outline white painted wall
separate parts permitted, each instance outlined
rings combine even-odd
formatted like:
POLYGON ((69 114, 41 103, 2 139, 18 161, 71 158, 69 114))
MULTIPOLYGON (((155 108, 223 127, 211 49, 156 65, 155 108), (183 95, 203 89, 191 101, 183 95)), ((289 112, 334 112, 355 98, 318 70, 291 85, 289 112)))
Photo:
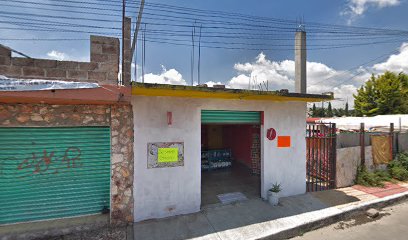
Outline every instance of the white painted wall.
POLYGON ((195 212, 200 211, 201 197, 201 110, 229 110, 252 111, 264 111, 264 125, 261 129, 261 157, 262 161, 261 184, 262 197, 266 198, 266 193, 273 183, 278 182, 283 186, 282 197, 305 193, 305 181, 306 171, 305 167, 306 147, 305 137, 306 121, 306 104, 302 102, 282 102, 231 100, 191 99, 167 97, 153 97, 133 96, 132 101, 134 116, 135 139, 134 146, 135 165, 134 180, 134 206, 135 221, 195 212), (147 143, 152 142, 184 142, 184 155, 185 162, 183 167, 152 169, 147 169, 147 143), (275 128, 278 134, 291 136, 292 144, 290 148, 277 148, 277 140, 269 141, 265 136, 267 128, 275 128), (169 127, 167 123, 167 111, 173 112, 173 125, 169 127))

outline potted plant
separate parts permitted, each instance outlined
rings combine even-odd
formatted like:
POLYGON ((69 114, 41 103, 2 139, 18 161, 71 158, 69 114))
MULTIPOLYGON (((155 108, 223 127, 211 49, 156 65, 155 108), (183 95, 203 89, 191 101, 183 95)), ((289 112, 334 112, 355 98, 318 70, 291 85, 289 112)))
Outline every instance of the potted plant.
POLYGON ((278 205, 279 201, 279 192, 282 191, 281 186, 282 185, 278 183, 274 183, 276 184, 273 184, 271 189, 268 190, 268 202, 273 206, 274 206, 278 205))

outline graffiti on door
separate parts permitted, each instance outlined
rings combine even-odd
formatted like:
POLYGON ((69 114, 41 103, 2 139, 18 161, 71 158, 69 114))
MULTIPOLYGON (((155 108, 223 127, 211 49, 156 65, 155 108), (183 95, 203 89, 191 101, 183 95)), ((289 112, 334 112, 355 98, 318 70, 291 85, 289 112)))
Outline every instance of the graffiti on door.
POLYGON ((58 174, 59 172, 66 171, 66 169, 79 168, 83 165, 80 160, 81 154, 81 150, 77 147, 68 147, 64 152, 62 156, 58 156, 57 152, 44 149, 39 153, 37 152, 32 152, 30 156, 21 161, 17 168, 19 171, 23 171, 25 174, 19 177, 25 177, 32 176, 38 174, 46 174, 51 173, 58 174))

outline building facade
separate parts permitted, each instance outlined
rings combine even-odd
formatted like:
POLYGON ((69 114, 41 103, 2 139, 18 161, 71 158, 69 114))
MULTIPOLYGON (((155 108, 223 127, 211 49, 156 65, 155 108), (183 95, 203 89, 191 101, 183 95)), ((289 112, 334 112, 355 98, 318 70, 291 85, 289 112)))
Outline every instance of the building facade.
POLYGON ((11 57, 11 50, 5 47, 0 47, 0 75, 5 79, 16 82, 54 80, 68 82, 97 83, 97 88, 59 90, 58 89, 35 91, 1 91, 0 98, 0 193, 2 201, 0 209, 0 224, 8 224, 80 216, 92 214, 109 214, 111 224, 125 224, 133 221, 133 114, 130 102, 130 87, 118 86, 119 56, 119 40, 115 38, 96 36, 90 36, 91 49, 90 62, 59 61, 53 60, 11 57))
MULTIPOLYGON (((288 196, 306 193, 305 181, 306 173, 305 167, 306 145, 305 139, 306 119, 306 102, 327 97, 320 95, 299 94, 277 95, 273 93, 265 95, 255 91, 248 91, 241 93, 233 93, 229 90, 212 90, 207 88, 164 86, 145 84, 140 84, 133 87, 132 103, 134 115, 134 151, 135 155, 134 192, 135 205, 134 210, 134 220, 138 221, 200 211, 203 204, 202 199, 206 198, 203 185, 206 180, 202 166, 202 158, 201 127, 204 122, 211 122, 208 118, 204 119, 204 114, 210 110, 214 113, 229 114, 239 114, 229 120, 227 114, 222 117, 206 116, 213 119, 212 124, 237 125, 248 123, 260 125, 260 183, 259 196, 266 200, 268 191, 275 182, 281 184, 282 188, 281 196, 288 196), (179 160, 183 162, 176 165, 160 165, 160 152, 157 157, 158 165, 150 166, 152 150, 149 146, 164 143, 163 149, 174 143, 182 145, 183 155, 179 160), (259 121, 251 119, 244 119, 244 113, 250 114, 259 113, 259 121), (273 128, 275 138, 270 133, 273 128), (243 123, 236 120, 242 118, 243 123)), ((240 158, 238 152, 234 158, 240 158)), ((253 186, 258 189, 258 184, 253 186)), ((219 185, 224 183, 220 180, 219 185)))

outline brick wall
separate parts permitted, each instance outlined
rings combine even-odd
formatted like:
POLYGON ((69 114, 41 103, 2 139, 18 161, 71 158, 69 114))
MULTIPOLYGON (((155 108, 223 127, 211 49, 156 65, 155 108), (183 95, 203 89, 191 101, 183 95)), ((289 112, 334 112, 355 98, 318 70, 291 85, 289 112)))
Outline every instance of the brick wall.
POLYGON ((15 57, 11 57, 11 50, 0 45, 0 75, 4 75, 8 77, 26 78, 49 79, 71 81, 96 82, 100 84, 108 84, 117 85, 118 79, 119 65, 120 47, 119 40, 115 38, 99 36, 91 36, 90 39, 91 43, 90 52, 90 62, 61 61, 53 60, 15 57))
POLYGON ((56 105, 40 104, 0 104, 0 127, 33 127, 86 126, 111 126, 111 223, 115 225, 119 225, 133 222, 133 139, 133 113, 131 105, 56 105))

